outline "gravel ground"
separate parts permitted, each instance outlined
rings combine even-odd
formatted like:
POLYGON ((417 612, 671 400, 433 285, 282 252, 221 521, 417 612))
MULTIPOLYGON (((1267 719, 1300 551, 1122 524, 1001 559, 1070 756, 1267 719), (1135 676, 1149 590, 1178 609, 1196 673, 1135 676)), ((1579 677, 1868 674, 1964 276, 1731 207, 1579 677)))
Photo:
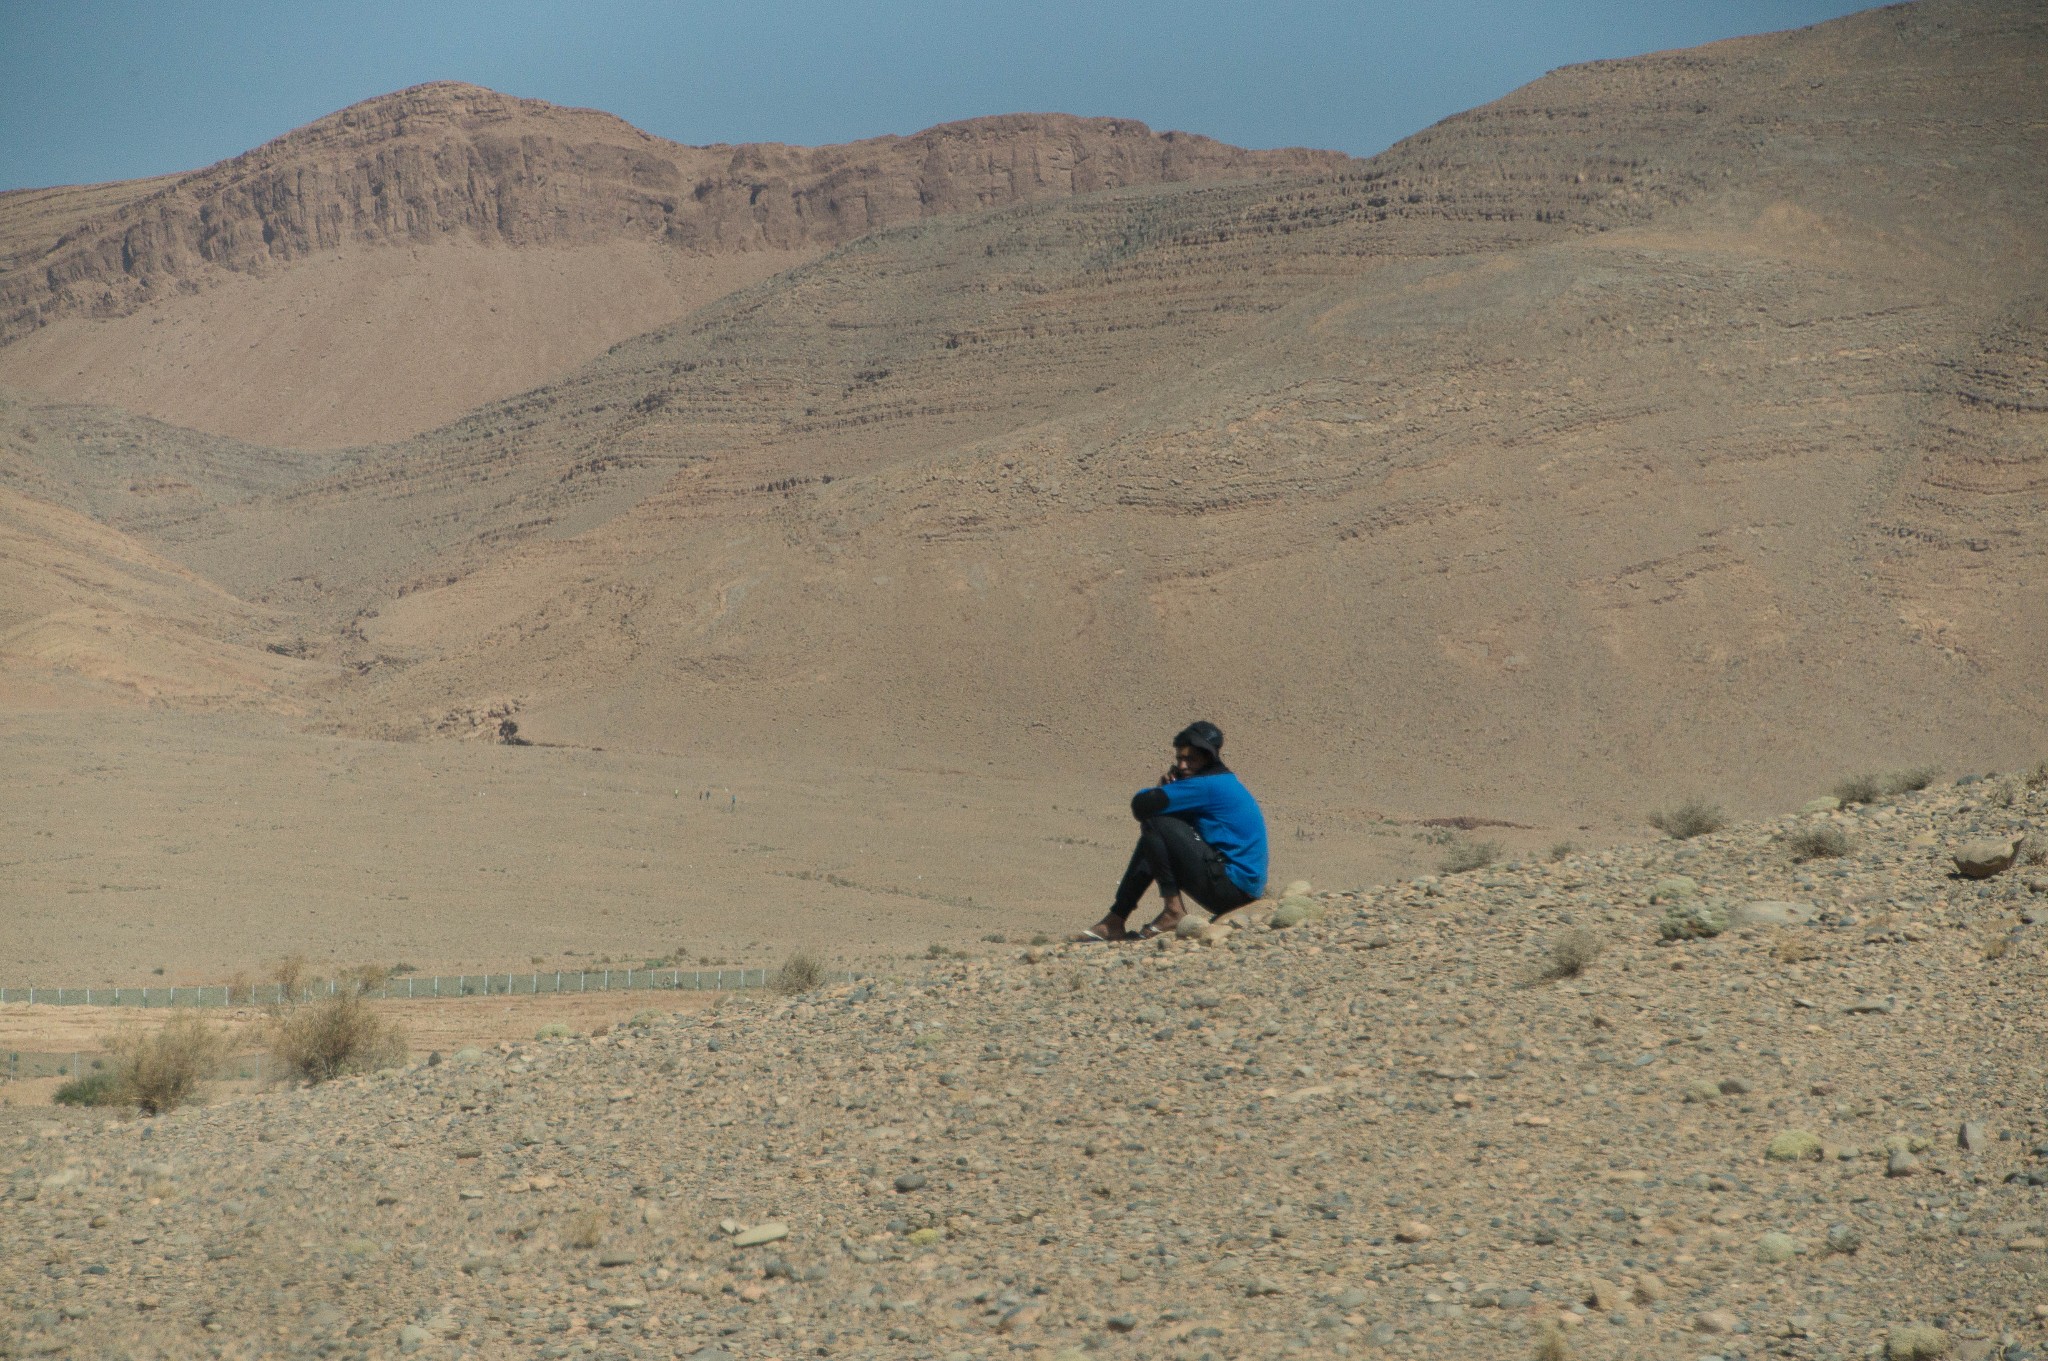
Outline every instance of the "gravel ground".
POLYGON ((1628 848, 1353 891, 1313 893, 1276 929, 1270 903, 1224 940, 1036 948, 794 999, 746 998, 577 1038, 516 1043, 311 1090, 279 1090, 146 1121, 52 1111, 1 1114, 0 1356, 1080 1357, 1807 1357, 2048 1355, 2048 1019, 2042 1015, 2048 869, 2024 862, 1981 882, 1954 873, 1954 847, 2042 824, 2048 792, 2006 778, 1628 848), (1825 825, 1847 834, 1847 856, 1794 862, 1789 837, 1825 825), (1664 943, 1660 927, 1731 916, 1723 935, 1664 943), (1582 972, 1545 979, 1547 961, 1576 953, 1582 972))

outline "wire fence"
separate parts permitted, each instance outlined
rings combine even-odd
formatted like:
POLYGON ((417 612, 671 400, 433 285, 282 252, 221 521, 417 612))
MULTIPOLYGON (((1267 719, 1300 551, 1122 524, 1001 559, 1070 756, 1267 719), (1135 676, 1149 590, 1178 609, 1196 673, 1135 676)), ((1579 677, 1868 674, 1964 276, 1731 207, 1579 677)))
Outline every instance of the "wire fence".
MULTIPOLYGON (((0 987, 0 1003, 129 1007, 217 1007, 281 1005, 354 991, 367 998, 405 1000, 483 996, 553 995, 625 990, 734 991, 771 986, 779 971, 766 968, 727 968, 698 970, 630 968, 583 971, 540 971, 397 977, 367 988, 347 979, 330 979, 296 987, 280 983, 170 987, 0 987)), ((859 973, 828 971, 821 981, 830 984, 858 981, 859 973)))

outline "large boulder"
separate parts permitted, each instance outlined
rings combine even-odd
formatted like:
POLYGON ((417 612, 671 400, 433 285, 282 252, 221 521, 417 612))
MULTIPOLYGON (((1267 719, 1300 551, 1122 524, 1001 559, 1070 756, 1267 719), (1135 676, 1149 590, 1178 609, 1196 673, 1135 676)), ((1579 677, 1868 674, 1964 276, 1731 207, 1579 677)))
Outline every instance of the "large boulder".
POLYGON ((2023 834, 2011 840, 1983 839, 1969 842, 1952 852, 1952 858, 1959 873, 1973 879, 1989 878, 2011 867, 2025 843, 2027 837, 2023 834))

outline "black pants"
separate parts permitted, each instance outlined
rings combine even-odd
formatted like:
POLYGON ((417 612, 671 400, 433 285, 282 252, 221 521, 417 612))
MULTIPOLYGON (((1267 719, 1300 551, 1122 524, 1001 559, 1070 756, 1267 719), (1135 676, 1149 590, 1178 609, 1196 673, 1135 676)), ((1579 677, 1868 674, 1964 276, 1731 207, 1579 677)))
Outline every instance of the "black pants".
POLYGON ((1162 899, 1182 892, 1213 914, 1227 912, 1252 901, 1227 875, 1227 863, 1221 853, 1202 839, 1190 823, 1176 817, 1162 815, 1141 820, 1139 840, 1118 889, 1109 914, 1120 921, 1127 920, 1147 888, 1156 884, 1162 899))

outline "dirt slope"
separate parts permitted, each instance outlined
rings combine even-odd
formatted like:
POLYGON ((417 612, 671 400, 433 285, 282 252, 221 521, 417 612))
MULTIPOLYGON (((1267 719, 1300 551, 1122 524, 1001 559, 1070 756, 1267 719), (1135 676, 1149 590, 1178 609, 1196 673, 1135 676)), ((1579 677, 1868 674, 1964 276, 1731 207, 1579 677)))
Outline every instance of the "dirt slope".
POLYGON ((1135 184, 1239 177, 1350 164, 1333 152, 1251 152, 1125 120, 1010 114, 835 147, 685 146, 647 135, 616 118, 445 81, 362 102, 215 167, 147 182, 0 194, 0 384, 123 406, 167 420, 271 443, 318 447, 399 438, 552 377, 623 339, 873 228, 929 216, 1135 184))

